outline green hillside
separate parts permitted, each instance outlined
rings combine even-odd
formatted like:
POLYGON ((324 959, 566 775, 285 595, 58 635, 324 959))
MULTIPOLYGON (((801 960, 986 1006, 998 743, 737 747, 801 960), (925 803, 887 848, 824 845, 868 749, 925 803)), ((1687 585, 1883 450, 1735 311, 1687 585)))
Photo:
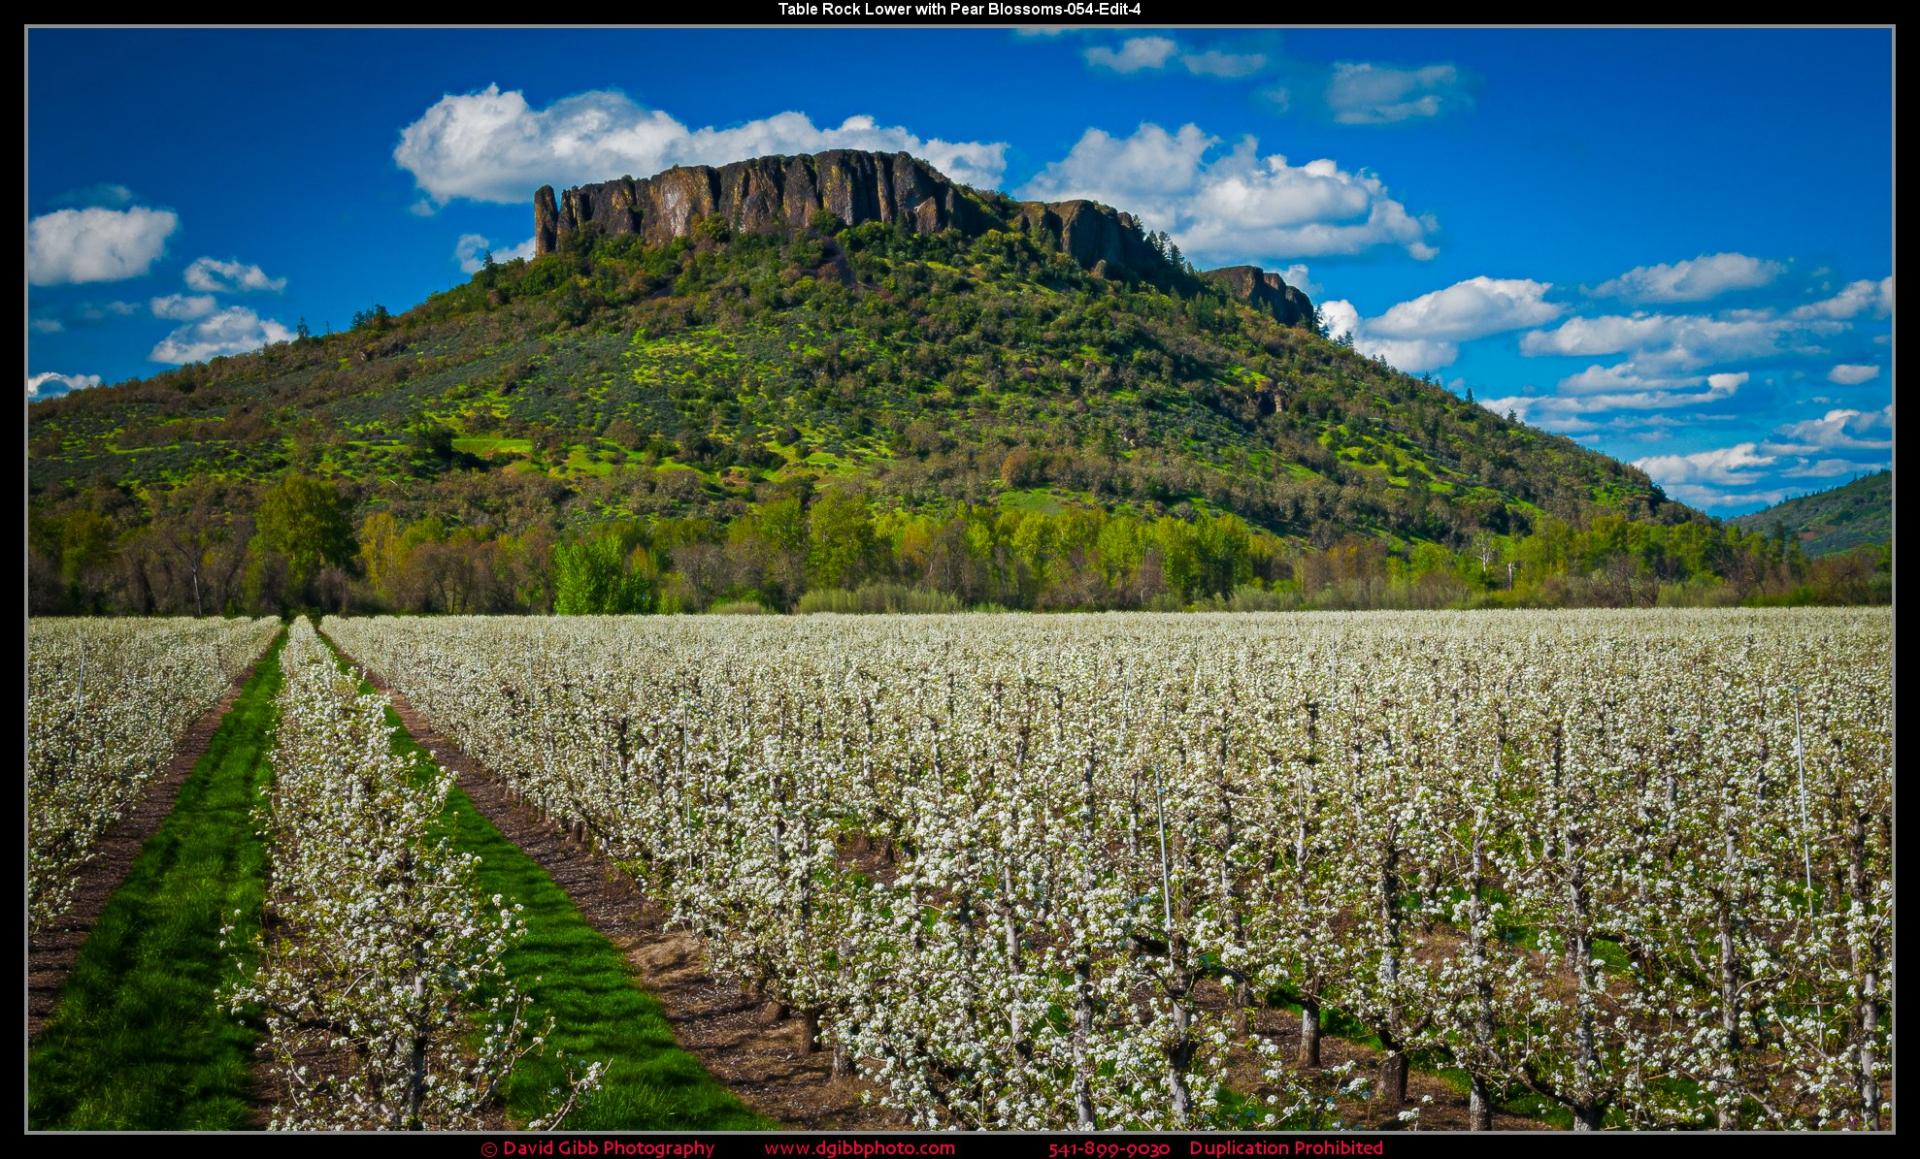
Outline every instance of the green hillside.
POLYGON ((30 580, 36 611, 325 605, 422 610, 696 609, 734 601, 792 609, 807 591, 893 584, 948 603, 1040 607, 1192 606, 1209 600, 1342 606, 1483 602, 1643 602, 1743 575, 1739 599, 1789 583, 1778 557, 1665 497, 1636 469, 1497 415, 1244 303, 1149 236, 1175 274, 1146 282, 1099 276, 1024 232, 922 233, 817 214, 807 227, 737 234, 713 217, 666 244, 580 231, 556 253, 490 268, 402 314, 370 306, 351 329, 38 403, 29 408, 30 580))
POLYGON ((1788 500, 1763 510, 1736 518, 1733 522, 1748 531, 1775 536, 1777 527, 1799 543, 1806 556, 1816 557, 1845 552, 1861 546, 1890 544, 1892 539, 1892 471, 1885 470, 1825 491, 1788 500))
POLYGON ((1012 235, 915 237, 872 224, 838 234, 753 235, 648 248, 629 237, 488 272, 386 322, 36 405, 31 422, 35 489, 104 480, 142 490, 198 478, 265 479, 294 466, 368 487, 392 503, 429 502, 448 479, 506 496, 540 479, 568 492, 567 517, 720 511, 791 479, 857 476, 909 504, 995 497, 1008 484, 1096 496, 1102 504, 1206 502, 1283 534, 1369 530, 1431 539, 1454 527, 1523 525, 1542 510, 1571 518, 1603 506, 1644 517, 1662 505, 1642 474, 1567 441, 1522 427, 1197 286, 1188 297, 1098 279, 1012 235), (451 433, 451 452, 423 453, 422 422, 451 433), (1017 449, 1028 465, 1001 469, 1017 449))

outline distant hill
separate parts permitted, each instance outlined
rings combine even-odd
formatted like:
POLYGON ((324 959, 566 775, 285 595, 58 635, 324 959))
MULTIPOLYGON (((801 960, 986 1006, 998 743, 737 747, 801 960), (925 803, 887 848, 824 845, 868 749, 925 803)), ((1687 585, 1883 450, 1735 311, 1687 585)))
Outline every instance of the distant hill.
POLYGON ((1319 334, 1312 302, 1278 276, 1247 265, 1203 272, 1126 212, 1091 202, 1031 203, 958 186, 910 156, 838 152, 626 178, 535 197, 536 257, 496 265, 402 313, 369 304, 346 333, 315 335, 29 406, 30 568, 37 609, 279 607, 322 597, 412 609, 548 607, 563 546, 611 534, 618 566, 689 607, 736 596, 791 608, 799 591, 887 580, 1017 607, 1121 607, 1225 597, 1249 583, 1306 594, 1336 585, 1349 601, 1641 602, 1693 575, 1771 577, 1766 560, 1731 566, 1748 547, 1627 464, 1502 416, 1319 334), (866 519, 851 565, 833 561, 835 496, 851 496, 866 519), (328 535, 315 538, 283 508, 326 498, 328 535), (1578 543, 1552 528, 1595 529, 1578 543))
POLYGON ((1862 545, 1890 543, 1892 536, 1892 473, 1887 469, 1826 491, 1798 497, 1731 521, 1748 531, 1771 535, 1776 527, 1784 527, 1810 558, 1846 551, 1862 545))

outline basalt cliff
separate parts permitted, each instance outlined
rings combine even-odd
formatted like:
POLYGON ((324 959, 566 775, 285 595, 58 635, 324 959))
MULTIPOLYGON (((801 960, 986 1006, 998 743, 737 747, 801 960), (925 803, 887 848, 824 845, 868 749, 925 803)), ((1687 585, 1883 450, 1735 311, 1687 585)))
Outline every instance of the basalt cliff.
MULTIPOLYGON (((550 185, 535 193, 535 255, 555 252, 579 234, 638 235, 655 245, 688 235, 703 218, 717 217, 742 232, 768 232, 808 226, 822 210, 853 226, 879 221, 925 235, 952 229, 974 237, 991 230, 1021 232, 1099 276, 1169 285, 1186 273, 1154 246, 1133 215, 1087 199, 1052 202, 1020 201, 956 184, 925 162, 906 154, 837 150, 810 155, 761 157, 720 166, 680 166, 640 180, 629 177, 566 189, 557 196, 550 185)), ((1311 324, 1313 308, 1306 295, 1274 274, 1249 266, 1234 266, 1201 275, 1288 325, 1311 324)))

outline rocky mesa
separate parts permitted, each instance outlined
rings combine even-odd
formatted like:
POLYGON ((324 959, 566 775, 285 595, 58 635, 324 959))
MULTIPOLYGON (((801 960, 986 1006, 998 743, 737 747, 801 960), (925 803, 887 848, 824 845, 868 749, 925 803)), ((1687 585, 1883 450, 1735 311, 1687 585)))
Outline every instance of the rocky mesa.
MULTIPOLYGON (((687 235, 700 219, 717 216, 744 233, 805 227, 819 211, 829 211, 851 226, 880 221, 926 235, 954 228, 973 237, 994 229, 1021 232, 1099 276, 1171 285, 1186 276, 1153 245, 1133 215, 1087 199, 1048 203, 1017 200, 957 184, 925 162, 908 154, 836 150, 810 155, 761 157, 720 166, 679 166, 640 180, 629 177, 570 188, 559 194, 546 185, 534 195, 536 256, 556 251, 579 233, 638 234, 654 245, 687 235)), ((1251 266, 1235 266, 1201 275, 1287 325, 1310 325, 1314 311, 1306 296, 1276 275, 1251 266)))

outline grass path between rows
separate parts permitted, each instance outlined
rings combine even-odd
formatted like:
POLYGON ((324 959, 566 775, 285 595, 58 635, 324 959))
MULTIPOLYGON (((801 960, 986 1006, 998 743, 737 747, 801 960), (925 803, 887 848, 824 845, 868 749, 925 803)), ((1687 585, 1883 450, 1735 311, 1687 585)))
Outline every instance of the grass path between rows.
POLYGON ((249 942, 257 927, 264 891, 265 850, 254 831, 252 810, 271 778, 267 759, 281 680, 279 657, 284 635, 270 647, 185 782, 170 816, 142 850, 81 949, 55 1012, 28 1059, 28 1123, 33 1129, 245 1129, 252 1113, 252 1052, 259 1030, 231 1017, 217 1000, 220 988, 236 977, 236 954, 221 947, 220 926, 237 910, 244 915, 235 934, 249 942))
MULTIPOLYGON (((569 1130, 757 1130, 776 1126, 747 1107, 676 1042, 659 1001, 644 989, 622 951, 588 922, 561 886, 479 812, 457 785, 450 793, 442 819, 457 849, 480 856, 479 882, 483 895, 500 894, 523 905, 528 934, 504 958, 508 973, 530 1001, 529 1016, 537 1027, 551 1014, 555 1024, 545 1054, 523 1059, 507 1091, 507 1113, 516 1126, 543 1114, 554 1105, 554 1088, 564 1081, 568 1060, 578 1069, 593 1060, 608 1063, 601 1090, 577 1107, 563 1126, 569 1130)), ((395 751, 415 759, 431 761, 389 704, 386 712, 395 751)))

